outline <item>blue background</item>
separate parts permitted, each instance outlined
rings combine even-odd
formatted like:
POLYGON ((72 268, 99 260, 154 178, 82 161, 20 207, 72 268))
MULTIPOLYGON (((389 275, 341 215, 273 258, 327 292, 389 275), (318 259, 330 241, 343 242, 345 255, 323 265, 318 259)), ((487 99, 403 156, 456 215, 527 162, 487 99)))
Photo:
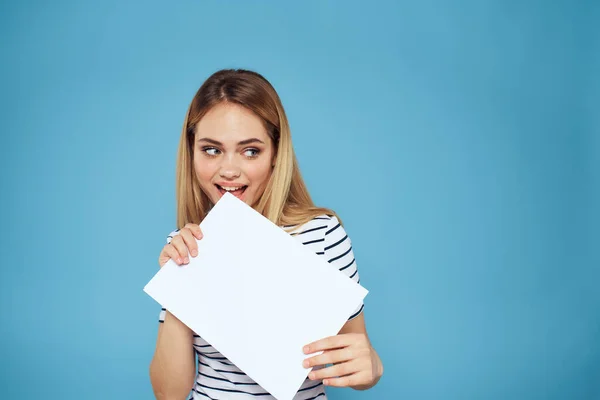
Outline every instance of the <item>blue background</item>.
POLYGON ((2 216, 0 299, 2 305, 0 386, 3 398, 88 399, 152 399, 148 367, 154 348, 159 306, 141 290, 158 269, 157 256, 175 222, 174 180, 176 148, 186 108, 199 85, 216 69, 231 67, 253 68, 267 77, 279 92, 288 113, 300 165, 316 203, 338 210, 351 236, 364 285, 371 291, 366 300, 367 327, 386 367, 383 379, 372 391, 331 390, 331 399, 600 399, 599 183, 600 159, 600 10, 596 1, 407 1, 371 3, 314 1, 280 4, 272 2, 108 1, 3 2, 0 7, 1 93, 0 99, 2 216))

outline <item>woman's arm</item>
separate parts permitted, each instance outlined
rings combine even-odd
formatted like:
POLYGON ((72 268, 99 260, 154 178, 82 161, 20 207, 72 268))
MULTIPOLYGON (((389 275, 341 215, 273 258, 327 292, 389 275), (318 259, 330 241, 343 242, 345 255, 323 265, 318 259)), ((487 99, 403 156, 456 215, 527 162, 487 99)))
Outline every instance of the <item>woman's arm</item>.
MULTIPOLYGON (((159 325, 156 349, 150 367, 150 377, 155 396, 159 400, 177 400, 186 399, 193 387, 195 379, 195 355, 193 347, 193 332, 170 312, 166 311, 164 321, 159 325)), ((190 256, 195 257, 198 251, 197 240, 202 239, 203 235, 199 225, 188 223, 184 228, 172 232, 167 238, 167 243, 160 253, 158 263, 161 268, 172 258, 178 265, 187 264, 190 256)))
POLYGON ((155 396, 159 400, 181 400, 186 398, 192 389, 195 381, 195 356, 193 346, 193 333, 187 326, 167 311, 164 322, 159 325, 156 349, 150 367, 150 377, 155 396))
MULTIPOLYGON (((311 371, 308 378, 316 380, 323 380, 324 384, 330 386, 351 387, 357 390, 363 390, 373 387, 379 380, 383 373, 383 366, 380 358, 370 342, 365 324, 363 304, 361 304, 350 317, 337 335, 314 342, 304 348, 305 354, 310 354, 323 351, 321 355, 314 356, 304 361, 304 366, 308 368, 333 364, 333 366, 311 371)), ((360 283, 358 271, 350 238, 336 216, 332 217, 325 232, 323 257, 332 265, 345 274, 356 283, 360 283)))

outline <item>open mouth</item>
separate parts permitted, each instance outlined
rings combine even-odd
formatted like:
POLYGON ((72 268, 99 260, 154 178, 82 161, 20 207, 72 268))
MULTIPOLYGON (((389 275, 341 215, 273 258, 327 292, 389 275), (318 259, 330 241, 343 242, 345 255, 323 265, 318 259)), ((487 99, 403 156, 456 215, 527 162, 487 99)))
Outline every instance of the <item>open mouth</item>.
POLYGON ((242 196, 248 186, 247 185, 239 186, 231 186, 225 187, 215 184, 221 195, 223 195, 228 192, 228 193, 232 194, 238 198, 242 196))

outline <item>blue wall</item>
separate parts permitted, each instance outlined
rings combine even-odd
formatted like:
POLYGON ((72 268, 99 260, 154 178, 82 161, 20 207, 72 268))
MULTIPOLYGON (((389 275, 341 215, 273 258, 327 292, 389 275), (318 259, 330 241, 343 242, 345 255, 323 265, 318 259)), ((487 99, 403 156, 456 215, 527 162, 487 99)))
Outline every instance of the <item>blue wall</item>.
POLYGON ((141 290, 157 270, 157 256, 175 220, 174 187, 175 151, 186 107, 202 81, 218 68, 247 67, 263 73, 279 91, 289 116, 301 168, 317 203, 338 210, 352 238, 363 284, 370 290, 366 312, 369 333, 385 364, 386 374, 378 386, 370 391, 332 390, 331 399, 600 399, 600 267, 599 248, 600 94, 600 9, 591 2, 547 1, 441 1, 356 3, 313 1, 284 5, 271 2, 110 1, 3 2, 0 7, 1 91, 2 267, 0 271, 2 398, 89 399, 152 399, 148 368, 154 347, 159 306, 141 290))

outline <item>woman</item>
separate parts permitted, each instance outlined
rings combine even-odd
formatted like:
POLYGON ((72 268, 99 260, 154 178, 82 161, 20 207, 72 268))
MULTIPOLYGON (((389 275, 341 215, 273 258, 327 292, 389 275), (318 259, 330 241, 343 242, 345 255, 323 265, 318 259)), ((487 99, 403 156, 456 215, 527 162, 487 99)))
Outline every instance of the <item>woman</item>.
MULTIPOLYGON (((294 153, 287 119, 279 97, 268 81, 257 73, 244 70, 222 70, 210 76, 197 92, 188 110, 183 127, 178 151, 176 184, 178 230, 170 234, 159 256, 161 268, 170 258, 180 265, 189 263, 189 257, 197 256, 197 240, 203 237, 198 224, 225 192, 230 192, 287 231, 303 244, 322 256, 358 283, 359 277, 350 241, 335 213, 328 209, 315 207, 302 179, 294 153)), ((192 399, 268 399, 273 398, 209 344, 163 308, 161 312, 156 349, 150 367, 150 376, 155 396, 160 399, 183 399, 192 391, 192 399), (198 355, 198 374, 194 363, 198 355)), ((361 390, 374 386, 383 373, 383 365, 367 337, 362 304, 350 317, 338 335, 307 344, 303 350, 307 354, 324 351, 303 361, 304 368, 313 368, 294 399, 326 399, 324 386, 350 387, 361 390)))

